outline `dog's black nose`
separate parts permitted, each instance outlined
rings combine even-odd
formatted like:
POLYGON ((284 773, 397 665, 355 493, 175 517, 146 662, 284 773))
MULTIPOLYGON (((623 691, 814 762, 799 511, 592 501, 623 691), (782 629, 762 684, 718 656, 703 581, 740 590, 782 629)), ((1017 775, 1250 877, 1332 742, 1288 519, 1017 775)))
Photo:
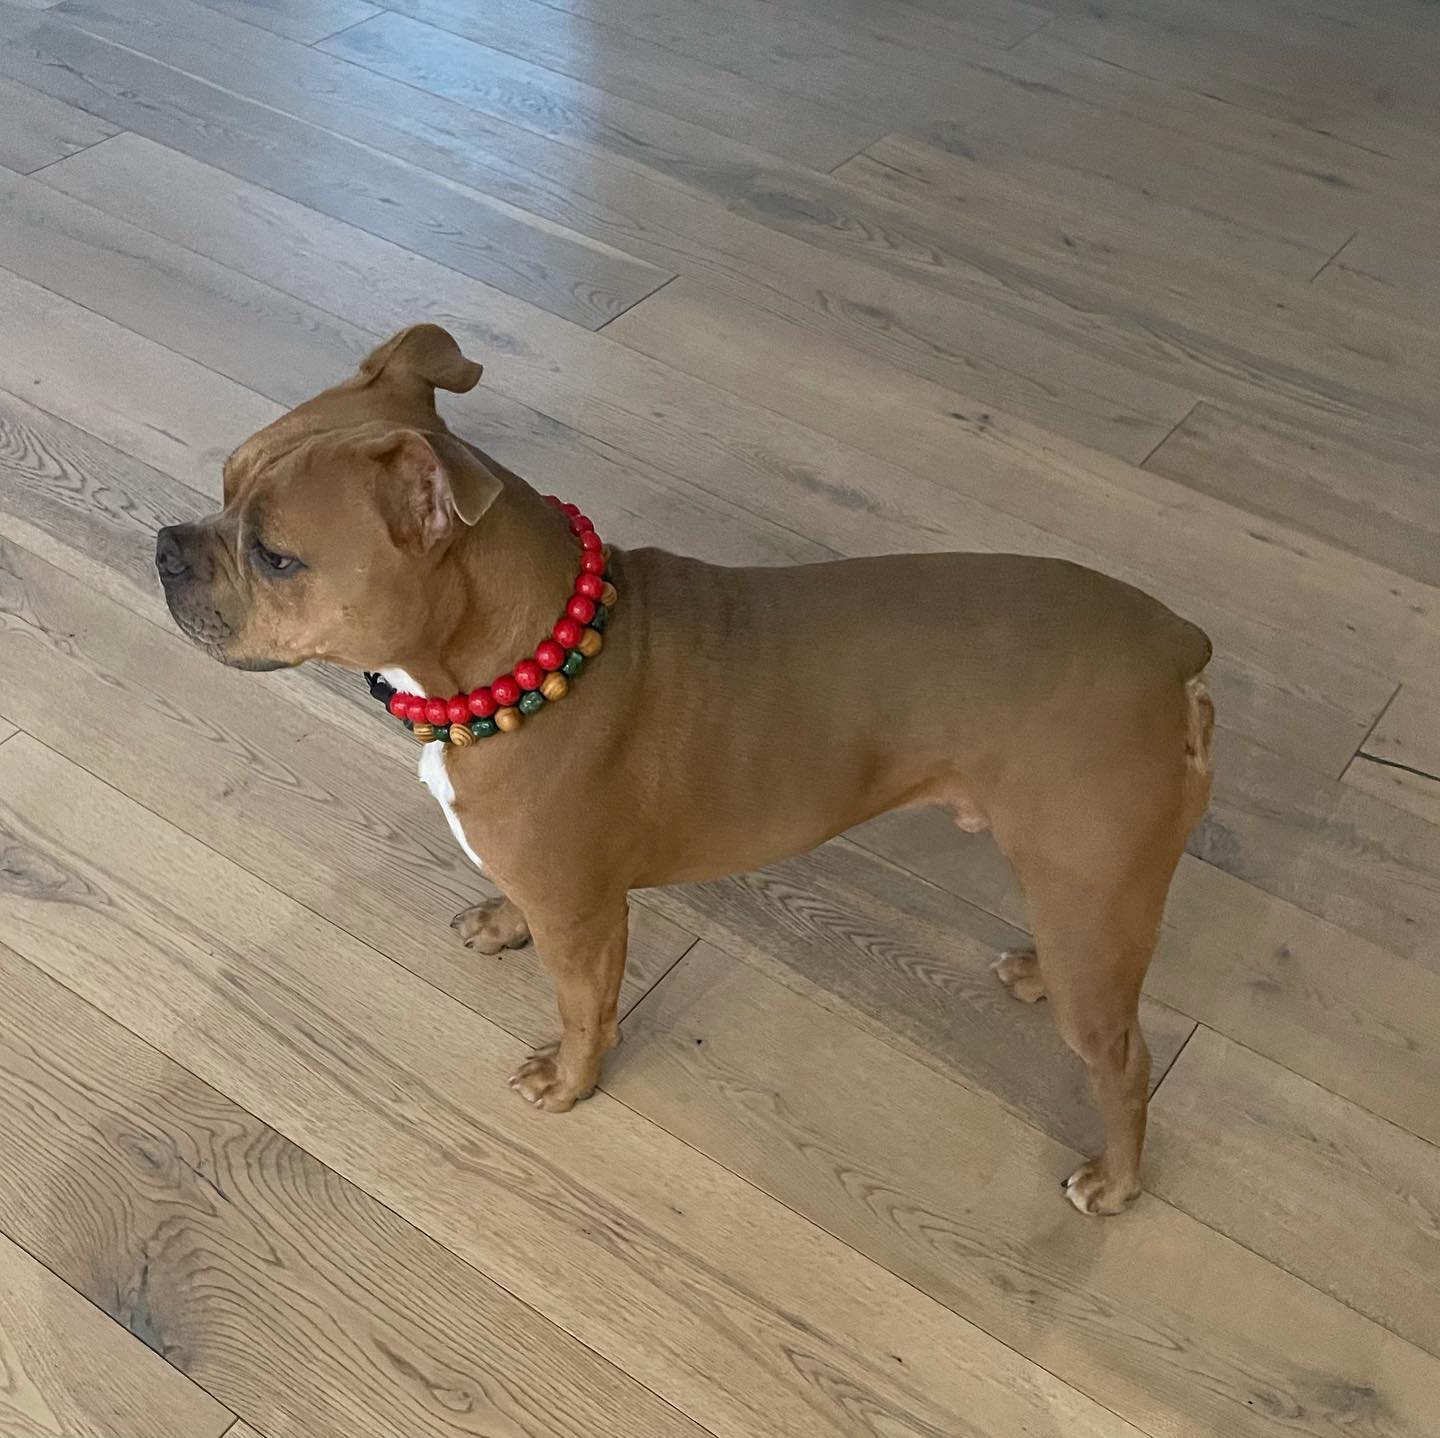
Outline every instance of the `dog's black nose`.
POLYGON ((177 527, 162 528, 157 535, 155 561, 157 570, 163 582, 174 582, 188 576, 190 569, 177 533, 177 527))

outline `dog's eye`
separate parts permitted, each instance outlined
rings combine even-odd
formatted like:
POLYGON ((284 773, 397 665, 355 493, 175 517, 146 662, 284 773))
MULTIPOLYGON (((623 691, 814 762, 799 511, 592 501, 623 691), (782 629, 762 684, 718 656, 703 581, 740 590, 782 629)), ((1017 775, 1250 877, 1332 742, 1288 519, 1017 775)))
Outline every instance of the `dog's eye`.
POLYGON ((264 571, 279 576, 287 576, 296 572, 305 566, 298 558, 277 553, 269 549, 257 539, 252 548, 257 565, 264 571))

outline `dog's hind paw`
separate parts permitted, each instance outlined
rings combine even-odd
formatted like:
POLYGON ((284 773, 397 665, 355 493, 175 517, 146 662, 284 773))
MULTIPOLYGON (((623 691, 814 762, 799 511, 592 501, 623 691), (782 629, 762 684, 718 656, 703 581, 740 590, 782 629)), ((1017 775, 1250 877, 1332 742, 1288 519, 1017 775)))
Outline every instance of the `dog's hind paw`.
POLYGON ((477 904, 456 914, 450 925, 457 933, 466 947, 485 955, 498 955, 505 950, 519 948, 530 942, 530 931, 523 914, 509 899, 501 897, 477 904))
POLYGON ((1034 1003, 1046 999, 1046 991, 1035 950, 1011 950, 1003 953, 991 966, 998 980, 1016 1000, 1026 1003, 1034 1003))
POLYGON ((1065 1180, 1062 1187, 1066 1197, 1077 1210, 1089 1216, 1113 1215, 1123 1212, 1141 1192, 1138 1183, 1125 1187, 1115 1185, 1104 1176, 1102 1159, 1092 1159, 1085 1163, 1065 1180))

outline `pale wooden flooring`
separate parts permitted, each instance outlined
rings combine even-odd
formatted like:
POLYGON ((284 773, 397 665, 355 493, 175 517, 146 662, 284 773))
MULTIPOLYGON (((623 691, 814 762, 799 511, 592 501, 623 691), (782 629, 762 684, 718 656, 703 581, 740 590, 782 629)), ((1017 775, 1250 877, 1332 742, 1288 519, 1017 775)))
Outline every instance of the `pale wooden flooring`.
POLYGON ((0 0, 0 1434, 5 1438, 600 1438, 1295 1438, 1433 1438, 1440 1429, 1440 105, 1440 10, 1411 0, 519 0, 0 0), (1055 1186, 1096 1134, 1082 1079, 1041 1012, 1008 1003, 985 964, 1025 927, 1024 907, 991 846, 931 814, 896 815, 774 871, 637 901, 624 1044, 599 1095, 567 1119, 537 1118, 503 1090, 503 1075, 553 1020, 534 954, 481 962, 451 944, 446 921, 480 886, 412 775, 412 751, 337 673, 252 677, 214 667, 172 633, 150 577, 153 529, 213 506, 220 456, 253 429, 341 373, 382 334, 423 317, 447 323, 488 371, 451 419, 543 487, 576 497, 616 538, 766 562, 899 548, 1008 548, 1075 556, 1145 585, 1211 629, 1222 723, 1216 805, 1181 869, 1145 1006, 1158 1076, 1146 1194, 1131 1215, 1099 1225, 1069 1211, 1055 1186))

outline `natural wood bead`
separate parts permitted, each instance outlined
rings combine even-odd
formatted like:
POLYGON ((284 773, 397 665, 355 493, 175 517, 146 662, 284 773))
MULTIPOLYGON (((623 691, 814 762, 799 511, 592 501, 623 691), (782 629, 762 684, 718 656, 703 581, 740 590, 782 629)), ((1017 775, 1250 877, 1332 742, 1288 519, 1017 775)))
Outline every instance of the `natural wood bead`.
POLYGON ((569 681, 564 675, 558 672, 550 672, 546 677, 541 686, 540 691, 547 701, 554 702, 564 697, 569 692, 569 681))
POLYGON ((585 658, 592 658, 599 654, 603 646, 603 640, 601 634, 592 628, 587 627, 584 631, 579 642, 576 647, 585 658))
POLYGON ((609 608, 613 607, 619 595, 612 583, 606 582, 603 586, 599 598, 600 603, 609 608))
POLYGON ((497 726, 501 731, 510 732, 519 728, 523 722, 523 717, 518 708, 507 706, 497 710, 493 717, 497 726))
POLYGON ((418 742, 425 743, 435 739, 435 727, 427 722, 418 722, 412 725, 411 733, 418 742))
POLYGON ((453 723, 450 727, 450 742, 459 747, 467 747, 475 743, 475 738, 466 723, 453 723))

